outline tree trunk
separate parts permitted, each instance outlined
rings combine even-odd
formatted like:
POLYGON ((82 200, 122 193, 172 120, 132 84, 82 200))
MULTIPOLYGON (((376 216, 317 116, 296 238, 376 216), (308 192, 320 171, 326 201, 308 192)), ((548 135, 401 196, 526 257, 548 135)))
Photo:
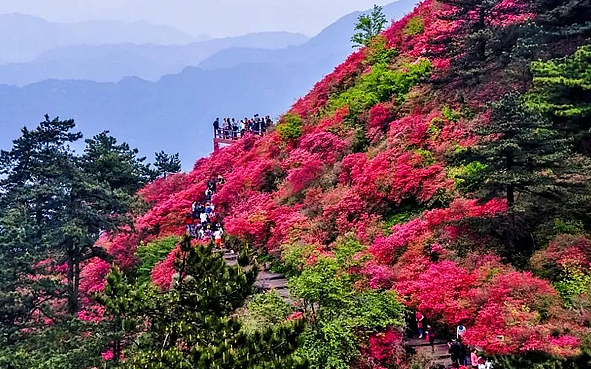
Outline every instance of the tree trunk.
POLYGON ((78 303, 78 297, 80 273, 79 262, 73 244, 69 243, 67 251, 68 267, 67 277, 68 281, 68 312, 73 315, 78 312, 79 308, 78 303))
MULTIPOLYGON (((514 188, 514 184, 512 183, 507 183, 506 188, 506 195, 507 205, 510 210, 513 208, 515 201, 514 188)), ((513 153, 509 152, 506 152, 506 169, 507 173, 511 173, 512 169, 514 165, 514 158, 513 153)))
MULTIPOLYGON (((514 212, 515 196, 514 191, 515 193, 514 184, 512 183, 507 183, 506 190, 506 195, 507 205, 509 213, 509 222, 508 240, 510 253, 516 253, 515 241, 516 237, 515 226, 515 216, 514 212)), ((514 167, 514 158, 512 153, 508 152, 506 155, 506 169, 509 174, 512 170, 513 165, 514 167)))
POLYGON ((72 315, 76 313, 77 309, 77 297, 75 296, 74 267, 74 260, 73 251, 71 248, 68 250, 67 257, 68 269, 67 273, 68 287, 68 312, 72 315))

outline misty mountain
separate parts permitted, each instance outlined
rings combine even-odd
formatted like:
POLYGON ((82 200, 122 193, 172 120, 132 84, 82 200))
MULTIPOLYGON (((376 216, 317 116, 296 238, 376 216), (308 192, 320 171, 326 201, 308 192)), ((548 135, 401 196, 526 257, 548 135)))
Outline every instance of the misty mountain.
MULTIPOLYGON (((307 42, 301 45, 278 50, 259 50, 243 47, 223 50, 206 59, 198 65, 202 68, 209 69, 230 68, 243 63, 270 63, 283 65, 296 64, 317 65, 321 70, 321 75, 327 74, 336 65, 343 60, 351 53, 353 45, 350 40, 355 25, 359 16, 366 12, 358 11, 344 16, 326 28, 307 42)), ((412 10, 419 0, 400 0, 383 7, 383 12, 388 19, 396 20, 412 10)))
POLYGON ((93 45, 123 43, 130 43, 143 44, 148 43, 165 45, 174 44, 184 44, 201 40, 208 36, 195 37, 169 26, 155 25, 144 22, 129 23, 114 21, 88 21, 73 23, 61 23, 53 22, 34 16, 19 14, 0 14, 0 64, 29 62, 44 52, 59 46, 76 45, 93 45))
MULTIPOLYGON (((35 126, 42 118, 43 114, 76 119, 80 129, 88 136, 109 129, 116 137, 138 147, 144 155, 151 157, 155 151, 162 149, 168 152, 180 152, 184 169, 188 169, 195 159, 208 154, 212 149, 212 122, 215 117, 245 117, 257 113, 274 117, 284 112, 300 96, 304 94, 325 74, 336 66, 350 51, 349 40, 358 12, 341 19, 301 46, 288 48, 280 51, 266 51, 254 50, 258 58, 249 63, 244 59, 224 65, 221 69, 215 68, 209 69, 188 67, 178 74, 167 75, 155 82, 135 78, 126 78, 116 83, 100 83, 89 81, 68 81, 48 80, 21 87, 0 85, 0 148, 9 147, 11 140, 17 137, 22 125, 35 126), (298 55, 293 50, 300 50, 308 55, 298 55), (345 47, 335 47, 335 43, 343 43, 345 47)), ((404 0, 386 8, 392 17, 394 5, 398 5, 393 17, 398 18, 411 9, 415 1, 404 0)))
POLYGON ((306 35, 284 32, 263 32, 248 34, 243 36, 214 39, 182 45, 131 44, 83 45, 65 46, 53 48, 27 63, 16 63, 0 66, 0 83, 7 84, 24 85, 48 79, 66 79, 89 80, 100 82, 116 82, 127 76, 134 76, 154 81, 164 75, 178 73, 186 66, 196 66, 204 59, 224 49, 238 47, 261 49, 278 49, 293 45, 299 45, 309 40, 306 35))
POLYGON ((277 116, 294 102, 294 91, 305 91, 309 86, 311 77, 301 70, 296 74, 288 67, 278 67, 266 64, 252 64, 224 70, 210 71, 189 67, 179 74, 166 76, 154 83, 137 78, 126 78, 117 83, 100 83, 89 81, 67 81, 49 80, 22 87, 0 85, 0 148, 10 147, 10 140, 18 136, 20 128, 24 125, 32 127, 42 120, 43 114, 75 119, 79 129, 89 136, 104 130, 110 130, 113 135, 139 148, 143 154, 152 157, 153 153, 161 149, 170 152, 180 152, 185 169, 193 163, 196 158, 207 155, 212 149, 212 123, 216 116, 243 117, 258 114, 277 116))

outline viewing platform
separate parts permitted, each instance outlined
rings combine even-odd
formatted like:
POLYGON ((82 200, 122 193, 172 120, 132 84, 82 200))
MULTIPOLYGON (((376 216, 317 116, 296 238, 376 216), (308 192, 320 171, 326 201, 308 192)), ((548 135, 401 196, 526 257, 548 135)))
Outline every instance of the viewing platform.
POLYGON ((262 130, 246 130, 240 131, 232 129, 218 129, 214 129, 213 142, 214 152, 221 148, 226 147, 230 145, 234 142, 247 135, 263 136, 270 132, 268 129, 262 130))

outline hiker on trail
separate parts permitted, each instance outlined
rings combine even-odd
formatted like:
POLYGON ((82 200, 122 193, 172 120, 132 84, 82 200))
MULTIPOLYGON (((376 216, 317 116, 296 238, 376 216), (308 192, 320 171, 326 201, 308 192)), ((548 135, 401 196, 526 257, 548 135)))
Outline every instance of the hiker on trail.
POLYGON ((208 240, 211 240, 212 238, 212 233, 211 224, 207 224, 205 227, 204 234, 204 238, 208 240))
POLYGON ((460 344, 457 340, 456 338, 452 338, 451 342, 448 343, 449 351, 451 355, 452 363, 452 367, 457 368, 459 368, 461 356, 462 356, 462 349, 460 344))
POLYGON ((222 249, 222 241, 223 231, 220 226, 216 231, 213 232, 213 234, 215 242, 216 247, 217 247, 220 249, 222 249))
POLYGON ((487 358, 480 358, 479 361, 477 369, 492 369, 493 367, 492 362, 487 358))
POLYGON ((205 226, 203 225, 207 224, 208 218, 207 214, 205 212, 201 212, 203 213, 200 213, 200 221, 202 226, 205 226))
POLYGON ((431 346, 432 350, 433 353, 434 351, 434 343, 436 335, 435 331, 434 330, 431 325, 427 325, 427 330, 425 331, 426 337, 426 341, 428 341, 431 346))
POLYGON ((423 314, 420 311, 416 311, 415 316, 417 326, 418 334, 419 332, 419 337, 417 338, 421 339, 423 336, 423 322, 424 318, 423 314))
POLYGON ((219 117, 213 122, 214 133, 214 137, 215 136, 217 137, 219 134, 219 130, 220 126, 219 117))
POLYGON ((471 348, 470 362, 471 366, 473 369, 477 369, 478 368, 478 364, 480 359, 477 354, 475 348, 471 348))
POLYGON ((210 178, 207 182, 207 188, 212 190, 212 192, 215 192, 216 190, 216 180, 212 178, 210 178))
POLYGON ((208 188, 207 190, 206 188, 205 195, 206 201, 211 201, 212 195, 213 195, 213 191, 212 190, 208 188))
POLYGON ((193 214, 187 213, 185 219, 186 230, 189 235, 194 237, 195 235, 195 230, 194 223, 192 215, 193 214))
POLYGON ((459 342, 463 342, 463 337, 466 332, 466 327, 462 324, 461 323, 457 326, 456 333, 456 338, 457 338, 459 342))

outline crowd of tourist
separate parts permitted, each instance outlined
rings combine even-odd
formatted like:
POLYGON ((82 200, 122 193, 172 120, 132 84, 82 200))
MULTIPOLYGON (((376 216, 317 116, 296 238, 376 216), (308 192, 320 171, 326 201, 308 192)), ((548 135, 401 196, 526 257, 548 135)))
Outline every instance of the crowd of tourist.
POLYGON ((193 201, 191 208, 191 212, 187 212, 185 219, 186 231, 190 236, 200 240, 211 240, 215 242, 216 247, 223 248, 223 239, 224 231, 222 226, 217 217, 212 199, 218 185, 222 185, 224 181, 222 177, 214 178, 208 180, 204 196, 206 201, 193 201))
POLYGON ((260 117, 257 113, 251 118, 245 118, 238 121, 234 118, 223 118, 222 123, 218 117, 213 123, 214 133, 215 138, 232 139, 237 139, 243 136, 244 134, 249 132, 253 134, 260 135, 265 134, 274 123, 270 116, 260 117))
MULTIPOLYGON (((492 369, 492 363, 489 358, 483 356, 479 356, 476 348, 466 346, 463 341, 463 337, 468 329, 463 324, 459 324, 456 328, 455 335, 451 337, 447 344, 451 358, 453 368, 458 368, 461 366, 477 369, 492 369)), ((437 334, 434 328, 429 324, 425 324, 425 316, 419 311, 415 311, 415 318, 419 339, 425 338, 427 342, 429 342, 433 351, 434 351, 434 345, 437 334)))

